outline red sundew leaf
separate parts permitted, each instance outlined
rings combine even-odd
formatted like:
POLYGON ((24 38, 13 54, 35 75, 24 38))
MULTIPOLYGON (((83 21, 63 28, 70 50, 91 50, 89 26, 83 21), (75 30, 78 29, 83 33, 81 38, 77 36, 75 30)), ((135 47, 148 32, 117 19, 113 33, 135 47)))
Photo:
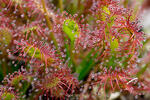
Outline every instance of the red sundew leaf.
POLYGON ((55 97, 55 96, 59 98, 63 98, 68 96, 68 95, 72 94, 76 87, 77 87, 78 83, 77 79, 73 77, 74 76, 70 74, 70 70, 69 72, 68 69, 63 68, 61 69, 60 69, 56 71, 54 71, 44 77, 44 80, 38 80, 40 81, 40 85, 39 82, 37 85, 36 83, 36 88, 38 88, 42 89, 41 95, 42 94, 46 93, 44 92, 47 91, 46 96, 47 94, 48 99, 50 97, 55 97))
POLYGON ((18 72, 14 72, 14 73, 5 77, 3 81, 3 84, 5 84, 9 86, 16 86, 20 84, 18 83, 22 80, 27 80, 27 76, 28 78, 27 73, 28 72, 22 71, 19 70, 18 72))
MULTIPOLYGON (((1 1, 4 6, 5 4, 5 7, 1 7, 1 6, 0 4, 0 8, 6 8, 1 10, 3 11, 1 11, 1 12, 12 19, 13 20, 15 20, 17 24, 16 25, 17 27, 21 25, 23 25, 29 22, 32 22, 34 20, 40 20, 44 18, 44 12, 40 4, 40 0, 35 0, 37 1, 33 0, 0 0, 0 3, 1 1)), ((51 19, 51 14, 49 13, 48 14, 48 15, 51 19)))
POLYGON ((0 98, 1 100, 10 99, 19 99, 19 94, 17 94, 17 91, 16 93, 12 87, 1 86, 0 89, 0 98))
POLYGON ((100 85, 99 89, 97 90, 99 90, 101 86, 102 89, 101 85, 105 85, 103 86, 104 90, 105 90, 109 88, 113 91, 120 89, 120 90, 123 89, 125 91, 127 91, 133 94, 139 94, 139 92, 144 91, 149 91, 149 90, 148 86, 147 88, 145 83, 145 86, 142 82, 138 81, 138 78, 133 78, 129 75, 121 71, 114 71, 112 70, 111 72, 107 72, 102 74, 98 74, 97 77, 96 83, 94 83, 100 85), (136 84, 139 83, 141 84, 141 87, 138 87, 140 86, 136 84), (113 87, 115 86, 117 85, 117 87, 113 87))
POLYGON ((32 59, 37 59, 36 61, 40 60, 42 64, 42 62, 44 62, 47 68, 47 66, 49 66, 56 61, 58 61, 56 58, 55 51, 54 51, 47 45, 42 42, 38 42, 38 43, 36 42, 32 44, 31 44, 27 42, 24 41, 20 42, 16 42, 14 43, 21 47, 19 49, 18 53, 21 49, 21 52, 19 53, 23 53, 22 56, 25 57, 28 55, 31 59, 32 62, 32 59))

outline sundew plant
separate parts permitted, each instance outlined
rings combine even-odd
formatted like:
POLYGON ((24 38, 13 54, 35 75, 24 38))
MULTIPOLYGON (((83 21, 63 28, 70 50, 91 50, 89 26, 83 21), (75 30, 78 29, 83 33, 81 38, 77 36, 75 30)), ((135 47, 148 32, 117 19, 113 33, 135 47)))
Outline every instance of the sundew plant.
POLYGON ((142 25, 140 22, 140 18, 137 13, 139 9, 132 9, 126 5, 130 0, 119 1, 115 0, 0 0, 0 100, 106 100, 110 100, 113 94, 118 93, 118 96, 127 96, 131 95, 137 99, 150 93, 150 74, 148 74, 150 62, 148 60, 150 59, 150 53, 144 49, 147 42, 147 39, 143 30, 142 25), (148 54, 149 56, 143 56, 148 54))

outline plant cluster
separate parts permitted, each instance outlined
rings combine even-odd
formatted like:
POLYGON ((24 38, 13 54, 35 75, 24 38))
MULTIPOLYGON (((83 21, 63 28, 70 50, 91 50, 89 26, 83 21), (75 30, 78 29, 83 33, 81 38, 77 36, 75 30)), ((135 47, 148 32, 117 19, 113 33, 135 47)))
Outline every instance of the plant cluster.
POLYGON ((138 17, 135 15, 133 10, 124 7, 114 0, 85 0, 84 5, 84 9, 81 3, 82 1, 78 0, 78 6, 80 10, 72 9, 73 14, 63 10, 62 1, 59 0, 60 10, 58 10, 46 0, 0 0, 0 46, 1 76, 4 77, 1 82, 0 93, 0 99, 5 100, 34 100, 69 99, 91 100, 100 99, 100 95, 105 95, 103 99, 107 99, 112 93, 118 91, 124 94, 142 95, 143 93, 150 92, 150 88, 149 81, 142 77, 142 75, 148 66, 142 68, 138 58, 141 58, 141 51, 145 38, 138 17), (73 13, 79 11, 77 15, 73 13))

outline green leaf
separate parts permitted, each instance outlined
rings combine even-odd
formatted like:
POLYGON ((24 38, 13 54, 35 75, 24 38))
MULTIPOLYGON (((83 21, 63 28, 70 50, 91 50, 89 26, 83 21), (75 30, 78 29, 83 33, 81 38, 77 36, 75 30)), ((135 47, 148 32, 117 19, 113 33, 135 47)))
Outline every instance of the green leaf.
POLYGON ((113 53, 116 49, 117 49, 119 45, 118 40, 119 39, 115 39, 110 42, 110 47, 113 53))
POLYGON ((100 52, 96 52, 94 56, 92 56, 93 52, 95 52, 95 51, 93 48, 91 51, 85 58, 81 63, 79 66, 78 68, 77 66, 76 72, 79 73, 79 77, 78 78, 79 80, 83 80, 89 73, 92 69, 95 64, 96 64, 94 60, 95 60, 99 53, 100 52))
MULTIPOLYGON (((64 59, 68 60, 68 66, 70 67, 72 65, 71 56, 69 48, 69 45, 67 44, 65 44, 66 54, 66 58, 64 59)), ((64 40, 67 41, 67 39, 64 40)))
POLYGON ((69 19, 66 19, 64 22, 63 26, 63 30, 65 34, 69 37, 71 41, 74 41, 79 35, 79 27, 77 23, 73 20, 69 19))

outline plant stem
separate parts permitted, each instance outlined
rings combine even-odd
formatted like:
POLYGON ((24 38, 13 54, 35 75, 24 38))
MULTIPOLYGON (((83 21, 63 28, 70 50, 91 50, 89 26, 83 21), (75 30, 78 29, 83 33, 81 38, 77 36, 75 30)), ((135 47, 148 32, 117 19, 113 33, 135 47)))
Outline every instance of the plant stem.
POLYGON ((73 65, 73 70, 75 71, 75 67, 78 66, 76 65, 76 61, 75 61, 75 54, 74 53, 75 53, 74 41, 71 41, 71 44, 70 44, 70 58, 71 58, 73 65), (74 53, 73 53, 74 52, 74 53))
POLYGON ((80 10, 81 0, 78 0, 78 5, 77 3, 78 10, 80 10))
POLYGON ((123 3, 125 8, 129 7, 128 6, 129 0, 124 0, 124 2, 123 3))
MULTIPOLYGON (((46 7, 45 2, 46 1, 42 0, 41 1, 45 15, 45 20, 46 18, 47 25, 50 30, 52 30, 52 25, 49 19, 48 14, 46 7)), ((58 50, 58 44, 54 35, 52 31, 50 34, 51 39, 52 39, 57 50, 58 50)))
POLYGON ((63 10, 63 0, 59 0, 59 5, 60 11, 62 14, 63 10))
POLYGON ((51 31, 52 27, 52 26, 48 16, 48 14, 45 3, 45 0, 41 0, 41 1, 45 15, 45 18, 48 26, 51 31))
POLYGON ((1 67, 2 66, 3 75, 4 77, 8 74, 6 74, 6 69, 7 65, 5 61, 2 61, 1 67))

